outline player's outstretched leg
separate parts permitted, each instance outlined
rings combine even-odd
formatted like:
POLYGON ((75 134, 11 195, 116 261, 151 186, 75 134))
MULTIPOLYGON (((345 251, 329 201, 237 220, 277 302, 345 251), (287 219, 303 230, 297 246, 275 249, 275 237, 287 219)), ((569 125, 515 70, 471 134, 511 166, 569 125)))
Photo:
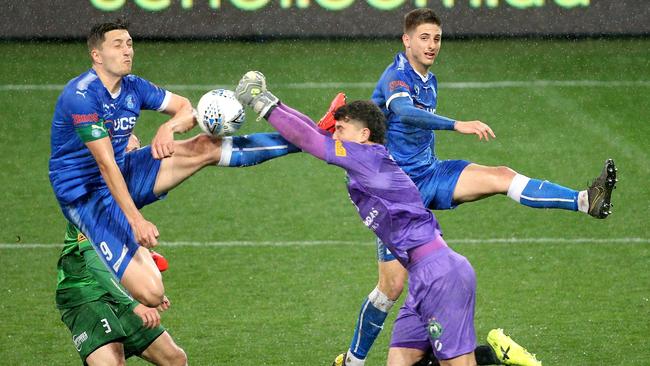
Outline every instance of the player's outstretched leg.
POLYGON ((552 182, 529 178, 520 174, 515 174, 507 191, 507 195, 516 201, 524 205, 535 208, 557 208, 584 212, 596 218, 603 219, 611 215, 611 194, 616 182, 616 169, 612 159, 608 159, 601 173, 586 190, 578 191, 564 187, 552 182))
POLYGON ((260 117, 266 116, 272 108, 278 104, 279 99, 266 90, 266 81, 265 77, 261 72, 255 71, 249 71, 243 76, 235 90, 236 99, 243 105, 251 107, 260 117))
POLYGON ((278 133, 258 133, 248 135, 224 137, 221 146, 221 153, 218 165, 230 167, 245 167, 259 164, 274 158, 301 151, 301 150, 294 145, 290 143, 278 133))
POLYGON ((588 200, 589 204, 588 213, 595 218, 603 219, 607 217, 611 214, 611 195, 617 181, 617 171, 613 159, 607 159, 600 175, 592 183, 587 190, 588 200))
POLYGON ((500 362, 506 365, 533 366, 540 366, 543 364, 536 357, 514 341, 511 337, 505 335, 502 329, 493 329, 488 333, 487 340, 488 344, 492 347, 496 355, 500 362))

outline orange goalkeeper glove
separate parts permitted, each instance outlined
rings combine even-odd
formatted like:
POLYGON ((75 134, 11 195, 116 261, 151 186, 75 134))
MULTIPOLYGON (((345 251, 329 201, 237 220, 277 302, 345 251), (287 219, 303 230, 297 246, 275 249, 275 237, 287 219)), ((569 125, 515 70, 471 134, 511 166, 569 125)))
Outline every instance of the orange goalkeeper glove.
POLYGON ((325 115, 321 118, 317 124, 320 129, 333 133, 335 130, 335 122, 334 115, 337 110, 342 106, 346 104, 346 97, 345 93, 340 92, 336 96, 332 101, 328 110, 325 115))

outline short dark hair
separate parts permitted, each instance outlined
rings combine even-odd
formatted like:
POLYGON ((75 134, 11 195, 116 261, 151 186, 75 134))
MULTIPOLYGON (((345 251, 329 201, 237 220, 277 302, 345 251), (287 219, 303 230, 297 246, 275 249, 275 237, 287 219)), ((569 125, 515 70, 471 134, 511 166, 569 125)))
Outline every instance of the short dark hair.
POLYGON ((384 144, 384 142, 386 127, 385 123, 386 119, 382 111, 372 101, 358 100, 344 105, 335 111, 334 118, 339 121, 354 120, 362 122, 370 131, 369 141, 376 143, 384 144))
POLYGON ((109 22, 97 24, 92 27, 87 37, 87 45, 90 52, 93 48, 98 48, 105 39, 105 33, 109 32, 113 30, 128 30, 129 24, 125 19, 118 19, 113 22, 109 22))
POLYGON ((431 9, 427 8, 419 8, 411 11, 406 14, 404 18, 404 33, 409 33, 422 24, 434 24, 442 27, 441 21, 437 14, 431 9))

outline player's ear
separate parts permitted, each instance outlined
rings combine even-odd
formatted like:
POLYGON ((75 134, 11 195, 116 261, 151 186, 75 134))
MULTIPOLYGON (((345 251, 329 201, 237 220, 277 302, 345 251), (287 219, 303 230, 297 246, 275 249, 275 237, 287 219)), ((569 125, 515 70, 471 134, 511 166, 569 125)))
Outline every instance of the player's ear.
POLYGON ((99 64, 103 63, 101 61, 101 56, 100 56, 98 51, 97 48, 93 48, 90 52, 90 56, 93 63, 99 64))
POLYGON ((362 130, 362 134, 363 142, 368 142, 370 137, 371 133, 370 129, 366 127, 365 126, 362 130))
POLYGON ((402 36, 402 38, 403 44, 406 49, 410 48, 410 39, 408 34, 404 33, 402 36))

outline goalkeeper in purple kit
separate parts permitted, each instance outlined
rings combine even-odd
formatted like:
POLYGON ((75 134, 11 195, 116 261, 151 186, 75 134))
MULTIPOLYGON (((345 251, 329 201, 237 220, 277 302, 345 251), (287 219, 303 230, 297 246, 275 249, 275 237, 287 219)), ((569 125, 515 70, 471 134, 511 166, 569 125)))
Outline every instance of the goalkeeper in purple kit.
MULTIPOLYGON (((463 160, 442 160, 435 153, 436 132, 442 130, 453 131, 464 134, 475 134, 481 139, 488 140, 496 136, 489 125, 477 120, 463 121, 438 115, 438 82, 435 74, 430 70, 440 53, 443 33, 441 20, 432 9, 421 8, 411 11, 404 16, 402 42, 405 50, 397 53, 380 77, 372 95, 372 100, 382 111, 386 118, 386 147, 397 163, 415 183, 427 208, 435 210, 452 209, 464 203, 476 201, 498 194, 506 195, 521 205, 541 209, 558 209, 581 212, 599 219, 606 219, 611 213, 611 197, 616 181, 616 168, 613 159, 607 159, 600 174, 586 190, 576 190, 543 179, 531 178, 505 166, 486 166, 463 160)), ((362 366, 370 349, 381 330, 388 313, 401 294, 407 274, 393 254, 381 241, 377 240, 379 280, 376 286, 363 301, 349 349, 335 360, 334 366, 362 366), (386 298, 380 304, 377 299, 386 298)), ((515 359, 506 357, 495 348, 500 361, 509 365, 535 365, 537 361, 530 358, 515 359)), ((320 127, 331 131, 332 125, 331 112, 321 120, 320 127)), ((488 334, 488 343, 495 345, 502 334, 488 334)), ((344 103, 344 98, 340 95, 335 98, 331 110, 344 103)))
POLYGON ((395 162, 383 145, 385 130, 385 117, 376 105, 368 101, 356 101, 339 108, 334 115, 336 121, 333 135, 323 132, 307 117, 283 104, 267 90, 264 76, 258 72, 248 72, 241 80, 235 92, 242 104, 250 106, 261 116, 267 119, 287 140, 309 154, 346 170, 349 196, 365 225, 378 236, 407 270, 410 278, 408 296, 395 324, 388 357, 388 365, 409 366, 421 361, 427 352, 433 352, 441 365, 476 365, 474 354, 476 339, 474 327, 474 313, 476 278, 473 268, 467 260, 447 246, 436 218, 423 204, 417 187, 395 162))

